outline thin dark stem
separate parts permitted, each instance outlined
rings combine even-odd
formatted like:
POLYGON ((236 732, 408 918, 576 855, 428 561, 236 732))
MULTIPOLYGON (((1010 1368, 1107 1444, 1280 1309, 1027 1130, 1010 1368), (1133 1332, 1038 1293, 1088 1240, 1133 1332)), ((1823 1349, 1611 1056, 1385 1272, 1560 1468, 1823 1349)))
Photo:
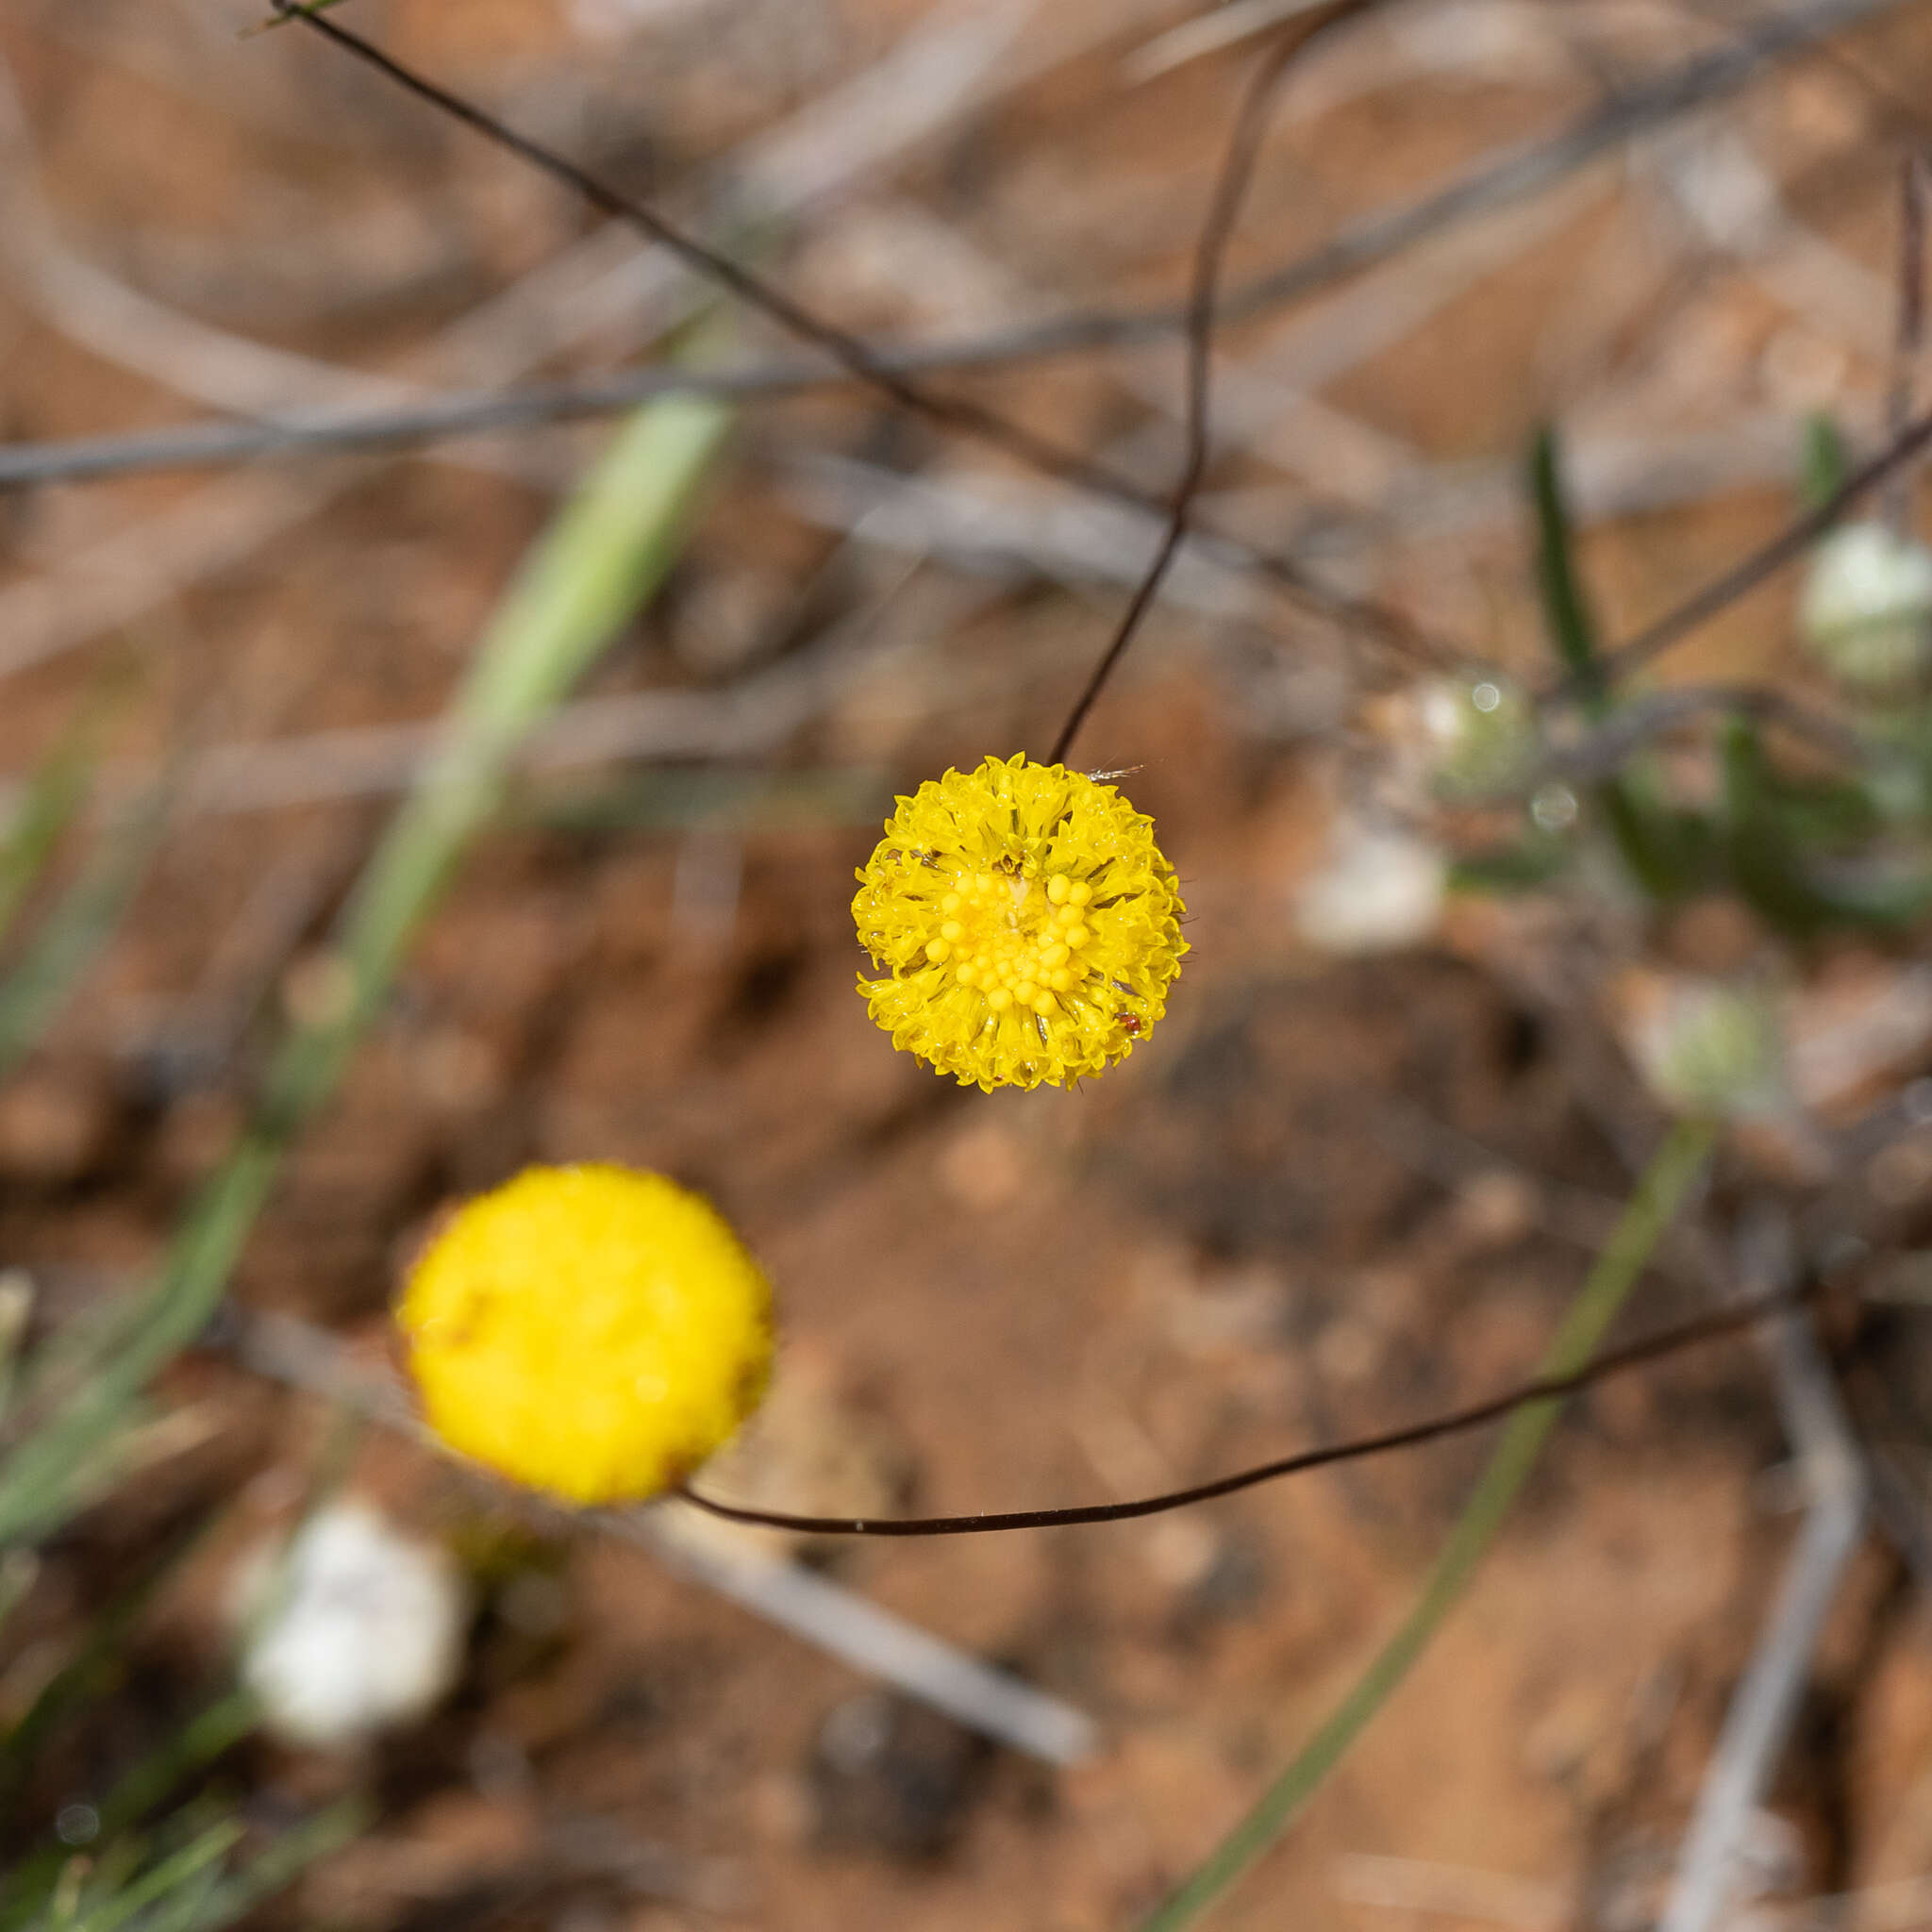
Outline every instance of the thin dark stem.
MULTIPOLYGON (((1240 285, 1219 304, 1223 321, 1249 321, 1320 293, 1459 221, 1477 219, 1541 192, 1618 144, 1740 89, 1764 65, 1805 46, 1843 65, 1849 58, 1820 38, 1885 4, 1887 0, 1829 0, 1802 13, 1778 13, 1723 46, 1624 90, 1541 142, 1510 147, 1417 199, 1358 216, 1316 247, 1240 285)), ((658 368, 477 395, 446 395, 391 408, 307 410, 262 422, 200 424, 124 437, 0 446, 0 488, 14 488, 148 469, 191 468, 314 450, 379 447, 617 411, 669 390, 754 396, 786 394, 852 378, 850 369, 781 361, 736 372, 658 368)), ((1186 308, 1160 305, 1138 309, 1095 308, 997 329, 969 341, 870 351, 876 367, 902 375, 991 367, 1157 340, 1187 327, 1186 308)))
POLYGON ((1759 1293, 1616 1349, 1607 1350, 1573 1373, 1538 1377, 1463 1408, 1375 1434, 1310 1449, 1180 1491, 1119 1503, 974 1514, 903 1519, 800 1515, 727 1504, 684 1486, 678 1492, 692 1505, 713 1515, 742 1524, 826 1536, 937 1537, 1120 1522, 1175 1510, 1307 1471, 1431 1442, 1493 1422, 1529 1404, 1559 1399, 1617 1374, 1740 1330, 1801 1304, 1818 1291, 1810 1283, 1759 1293))
MULTIPOLYGON (((1932 444, 1932 412, 1914 419, 1880 451, 1852 474, 1833 495, 1810 511, 1793 520, 1777 535, 1603 658, 1600 673, 1607 680, 1619 680, 1662 654, 1803 554, 1840 519, 1849 508, 1932 444)), ((1582 695, 1567 681, 1547 695, 1565 700, 1582 695)))
POLYGON ((1561 778, 1573 783, 1595 783, 1617 773, 1636 750, 1687 721, 1714 713, 1750 716, 1778 725, 1834 760, 1856 769, 1869 765, 1882 751, 1838 720, 1771 685, 1724 684, 1674 685, 1645 693, 1621 706, 1583 738, 1548 751, 1528 774, 1499 796, 1526 798, 1549 779, 1561 778))
MULTIPOLYGON (((575 192, 598 210, 637 229, 694 270, 805 341, 817 344, 851 375, 893 402, 941 425, 993 445, 1044 474, 1164 517, 1171 513, 1168 500, 1076 451, 1065 449, 981 404, 927 389, 879 359, 863 341, 801 305, 768 281, 587 171, 401 62, 330 17, 305 10, 291 0, 271 0, 281 19, 299 22, 420 98, 575 192)), ((1373 632, 1411 650, 1422 643, 1414 626, 1393 610, 1329 591, 1281 554, 1254 552, 1241 545, 1256 566, 1283 588, 1331 616, 1363 624, 1373 632)), ((1381 0, 1335 0, 1338 8, 1350 12, 1381 4, 1381 0)))
POLYGON ((1185 450, 1181 473, 1174 486, 1164 534, 1112 637, 1062 725, 1048 757, 1049 764, 1062 763, 1092 707, 1134 640, 1187 533, 1191 508, 1206 473, 1208 456, 1211 370, 1217 306, 1226 256, 1283 81, 1295 57, 1324 33, 1373 4, 1374 0, 1336 0, 1325 10, 1292 25, 1276 39, 1252 77, 1241 103, 1195 251, 1187 312, 1185 450))
POLYGON ((1167 508, 1158 496, 973 401, 930 391, 879 360, 863 341, 802 306, 774 285, 570 160, 404 64, 329 17, 303 10, 289 0, 274 0, 278 12, 333 42, 403 88, 569 188, 601 212, 632 226, 683 260, 687 265, 801 339, 821 347, 853 376, 902 407, 1005 449, 1037 469, 1150 508, 1167 508))
MULTIPOLYGON (((1926 207, 1924 159, 1916 153, 1907 153, 1901 161, 1899 190, 1900 220, 1896 327, 1891 378, 1887 402, 1886 428, 1895 438, 1910 421, 1916 371, 1924 339, 1926 207)), ((1911 479, 1909 469, 1902 466, 1887 482, 1884 517, 1895 535, 1905 537, 1910 519, 1911 479)))

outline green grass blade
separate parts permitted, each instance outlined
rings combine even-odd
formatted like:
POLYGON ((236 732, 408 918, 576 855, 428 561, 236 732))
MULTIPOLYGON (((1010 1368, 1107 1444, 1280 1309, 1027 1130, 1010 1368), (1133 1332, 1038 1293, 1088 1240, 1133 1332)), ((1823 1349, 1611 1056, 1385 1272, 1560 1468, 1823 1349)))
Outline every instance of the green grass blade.
MULTIPOLYGON (((1193 1924, 1270 1847, 1339 1763, 1426 1648, 1468 1583, 1527 1478, 1564 1404, 1554 1398, 1525 1406, 1515 1413, 1407 1618, 1324 1723, 1240 1824, 1144 1924, 1141 1932, 1178 1932, 1193 1924)), ((1703 1166, 1713 1136, 1705 1124, 1683 1123, 1674 1127, 1643 1174, 1611 1238, 1574 1300, 1538 1372, 1544 1374, 1570 1374, 1592 1355, 1703 1166)))
POLYGON ((1739 716, 1727 722, 1722 745, 1728 863, 1736 891, 1768 924, 1793 940, 1807 941, 1833 930, 1883 930, 1908 927, 1932 913, 1932 877, 1921 874, 1888 881, 1829 880, 1806 862, 1804 817, 1791 811, 1787 790, 1772 764, 1755 722, 1739 716))
POLYGON ((373 1807, 359 1796, 350 1796, 332 1805, 318 1815, 287 1831, 240 1873, 224 1878, 193 1916, 182 1918, 180 1932, 213 1932, 234 1923, 292 1882, 307 1866, 353 1840, 372 1823, 373 1807))
POLYGON ((37 1752, 68 1712, 99 1697, 108 1688, 121 1662, 127 1636, 153 1600, 204 1539, 215 1519, 210 1514, 175 1538, 147 1568, 122 1588, 92 1621, 74 1657, 50 1677, 17 1723, 0 1740, 0 1810, 9 1804, 28 1774, 37 1752))
POLYGON ((59 1522, 68 1473, 157 1370, 202 1329, 218 1302, 241 1248, 275 1179, 286 1146, 334 1089, 346 1059, 384 997, 417 926, 434 905, 470 841, 490 822, 501 799, 510 752, 579 679, 660 583, 679 550, 704 477, 731 421, 725 407, 704 398, 658 399, 629 419, 581 489, 535 546, 489 625, 468 679, 453 706, 445 743, 392 820, 343 911, 335 945, 343 972, 342 999, 329 1019, 291 1034, 272 1062, 257 1117, 191 1207, 174 1241, 141 1327, 109 1365, 0 1465, 0 1545, 59 1522))
POLYGON ((165 817, 158 799, 144 800, 104 834, 102 841, 42 923, 0 985, 0 1079, 16 1070, 77 988, 91 963, 111 937, 148 870, 159 843, 165 817))
MULTIPOLYGON (((246 1690, 235 1689, 225 1693, 125 1774, 98 1807, 97 1843, 105 1848, 168 1796, 186 1778, 208 1765, 246 1736, 258 1722, 258 1706, 246 1690)), ((61 1847, 49 1847, 28 1857, 8 1877, 4 1910, 0 1910, 0 1932, 17 1932, 32 1924, 42 1903, 54 1894, 72 1853, 61 1847)))
POLYGON ((1841 436, 1831 415, 1818 410, 1806 418, 1801 458, 1800 501, 1806 510, 1818 510, 1839 493, 1851 471, 1841 436))
POLYGON ((763 829, 864 824, 891 810, 891 791, 883 774, 874 769, 832 769, 753 774, 722 769, 644 770, 613 780, 525 788, 509 804, 506 816, 517 825, 579 832, 712 830, 748 832, 763 829))
MULTIPOLYGON (((1575 687, 1586 718, 1602 720, 1612 707, 1603 670, 1596 624, 1575 562, 1574 530, 1562 484, 1559 443, 1554 428, 1544 426, 1533 441, 1528 468, 1538 537, 1536 572, 1546 630, 1552 649, 1575 687)), ((1594 788, 1596 802, 1621 857, 1634 879, 1651 896, 1662 900, 1677 897, 1702 884, 1707 841, 1695 820, 1661 809, 1634 774, 1612 775, 1594 788)))
POLYGON ((1587 713, 1600 717, 1607 707, 1595 623, 1574 564, 1573 529, 1561 483, 1559 449, 1556 431, 1547 425, 1537 433, 1529 458, 1529 482, 1538 535, 1536 575, 1548 637, 1555 654, 1583 694, 1587 713))
POLYGON ((42 874, 54 849, 87 797, 92 783, 95 762, 92 720, 84 719, 73 726, 28 777, 0 846, 0 937, 8 931, 27 894, 42 874))
POLYGON ((142 1910, 201 1877, 235 1845, 244 1833, 239 1821, 222 1821, 158 1863, 116 1894, 73 1921, 74 1932, 116 1932, 142 1910))

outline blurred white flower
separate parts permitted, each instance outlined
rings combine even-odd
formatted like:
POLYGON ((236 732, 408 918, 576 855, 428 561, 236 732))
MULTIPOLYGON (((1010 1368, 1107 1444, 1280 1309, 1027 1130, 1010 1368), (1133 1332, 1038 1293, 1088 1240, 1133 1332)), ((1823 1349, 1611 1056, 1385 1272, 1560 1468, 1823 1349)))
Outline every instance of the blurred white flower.
POLYGON ((1625 1044, 1638 1070, 1656 1097, 1674 1111, 1691 1116, 1730 1120, 1773 1118, 1790 1110, 1780 1009, 1767 991, 1758 986, 1673 974, 1638 973, 1622 989, 1625 1044))
POLYGON ((314 1512, 284 1547, 259 1549, 244 1561, 233 1592, 233 1607, 243 1632, 242 1680, 260 1701, 265 1727, 288 1741, 313 1747, 336 1746, 422 1715, 450 1688, 458 1672, 465 1615, 464 1592, 453 1565, 441 1550, 399 1534, 371 1507, 352 1500, 331 1504, 314 1512))
POLYGON ((1506 794, 1518 788, 1541 749, 1534 704, 1521 685, 1501 672, 1478 670, 1458 677, 1432 679, 1417 690, 1415 703, 1434 756, 1433 780, 1437 791, 1450 797, 1481 797, 1506 794))
POLYGON ((1848 686, 1883 691, 1912 683, 1932 667, 1932 551, 1877 522, 1844 525, 1826 535, 1816 546, 1800 601, 1798 625, 1808 647, 1832 675, 1848 686))
POLYGON ((1304 941, 1323 950, 1344 955, 1398 950, 1425 939, 1438 922, 1446 887, 1447 864, 1438 848, 1407 832, 1341 822, 1332 830, 1328 863, 1302 883, 1294 902, 1295 924, 1304 941))

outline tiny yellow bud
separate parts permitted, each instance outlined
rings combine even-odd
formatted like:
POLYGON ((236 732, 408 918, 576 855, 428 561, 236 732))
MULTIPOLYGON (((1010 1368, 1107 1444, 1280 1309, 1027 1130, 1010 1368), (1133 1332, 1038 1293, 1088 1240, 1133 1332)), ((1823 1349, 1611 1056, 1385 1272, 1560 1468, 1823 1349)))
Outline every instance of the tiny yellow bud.
POLYGON ((1057 908, 1069 897, 1070 882, 1064 874, 1055 874, 1050 878, 1046 890, 1050 900, 1057 908))
POLYGON ((935 963, 942 962, 950 955, 951 947, 943 938, 937 938, 927 942, 924 948, 924 956, 928 961, 935 963))
POLYGON ((988 1007, 995 1013, 1003 1011, 1011 1005, 1013 994, 1003 986, 993 989, 987 996, 988 1007))

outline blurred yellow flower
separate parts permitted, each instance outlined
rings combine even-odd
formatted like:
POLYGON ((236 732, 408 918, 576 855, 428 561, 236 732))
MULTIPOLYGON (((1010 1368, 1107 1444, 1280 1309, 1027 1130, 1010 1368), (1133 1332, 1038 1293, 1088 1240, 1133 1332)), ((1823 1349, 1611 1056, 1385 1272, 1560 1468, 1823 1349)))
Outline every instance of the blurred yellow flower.
POLYGON ((1131 1050, 1159 1018, 1187 945, 1178 931, 1181 905, 1172 869, 1153 840, 1152 823, 1110 787, 1062 766, 1035 764, 1022 755, 928 781, 911 798, 902 797, 859 880, 853 909, 860 941, 890 976, 858 981, 875 1021, 902 1047, 967 1086, 1062 1084, 1104 1070, 1131 1050))
POLYGON ((530 1170, 455 1211, 412 1268, 396 1313, 429 1425, 449 1447, 520 1482, 584 1506, 641 1499, 674 1485, 725 1441, 760 1399, 770 1369, 772 1340, 769 1283, 729 1226, 707 1202, 658 1174, 598 1164, 530 1170))

